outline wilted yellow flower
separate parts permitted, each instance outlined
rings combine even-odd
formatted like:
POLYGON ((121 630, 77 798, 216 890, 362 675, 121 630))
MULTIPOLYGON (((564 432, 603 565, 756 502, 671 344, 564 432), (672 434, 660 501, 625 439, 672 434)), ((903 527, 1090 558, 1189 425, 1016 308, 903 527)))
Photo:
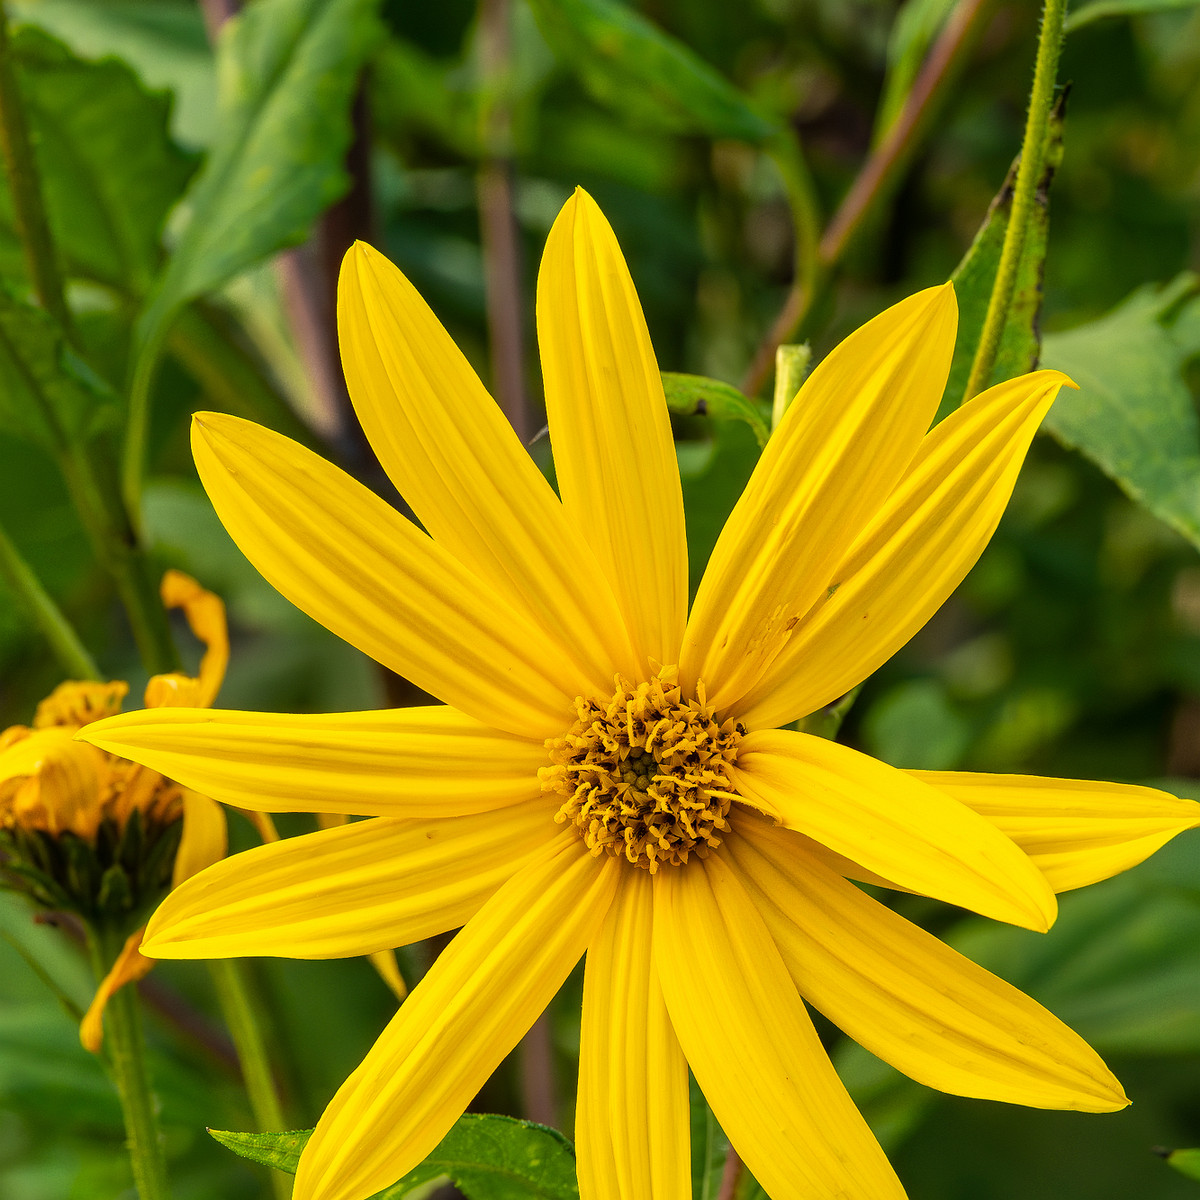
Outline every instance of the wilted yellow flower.
POLYGON ((363 1200, 425 1158, 587 951, 576 1132, 582 1197, 690 1197, 688 1063, 736 1149, 772 1197, 886 1199, 903 1190, 822 1050, 804 1001, 903 1072, 944 1091, 1040 1106, 1105 1111, 1127 1103, 1119 1085, 1090 1047, 1043 1008, 865 895, 850 879, 881 881, 1037 930, 1053 922, 1056 892, 1123 870, 1196 821, 1200 807, 1145 788, 1016 777, 899 771, 846 747, 783 727, 837 699, 908 641, 959 583, 993 533, 1034 430, 1066 378, 1043 370, 988 390, 927 433, 947 378, 957 318, 952 288, 932 288, 894 306, 846 340, 814 371, 776 432, 717 543, 689 616, 682 496, 659 372, 632 283, 612 232, 589 197, 577 192, 551 230, 538 284, 538 328, 559 495, 546 482, 439 323, 398 270, 361 244, 346 257, 339 297, 340 342, 350 391, 366 433, 424 532, 338 470, 284 437, 228 416, 199 415, 192 442, 200 475, 226 527, 264 576, 319 622, 445 702, 445 706, 315 717, 173 709, 122 715, 85 729, 84 737, 229 802, 266 811, 302 808, 371 818, 236 855, 176 889, 151 921, 148 951, 161 957, 358 955, 464 926, 327 1108, 299 1164, 296 1200, 363 1200))
MULTIPOLYGON (((6 879, 46 908, 74 911, 89 921, 124 926, 142 922, 167 889, 223 857, 226 851, 225 813, 216 802, 148 768, 74 739, 80 728, 120 711, 128 686, 126 682, 67 681, 38 705, 32 728, 14 725, 0 734, 0 846, 6 879)), ((166 608, 181 608, 205 651, 198 677, 174 673, 151 677, 143 699, 148 708, 177 704, 206 707, 215 699, 226 670, 229 650, 223 602, 180 571, 168 571, 160 590, 166 608)), ((84 1045, 95 1053, 100 1049, 102 1011, 113 991, 145 974, 154 963, 138 954, 143 930, 131 933, 120 956, 100 986, 80 1029, 84 1045)))

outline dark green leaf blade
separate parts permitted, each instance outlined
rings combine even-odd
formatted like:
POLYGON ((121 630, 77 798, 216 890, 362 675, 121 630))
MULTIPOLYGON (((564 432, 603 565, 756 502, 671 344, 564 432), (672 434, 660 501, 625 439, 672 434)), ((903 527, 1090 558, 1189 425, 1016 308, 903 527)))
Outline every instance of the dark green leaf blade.
POLYGON ((0 430, 53 451, 66 442, 82 442, 115 425, 119 415, 119 403, 103 382, 66 346, 60 327, 47 312, 0 289, 0 430))
POLYGON ((634 10, 611 0, 531 0, 531 7, 544 37, 559 58, 573 69, 592 98, 633 121, 656 129, 762 143, 778 132, 776 125, 758 112, 748 98, 680 42, 664 33, 634 10))
POLYGON ((152 344, 182 304, 214 289, 279 248, 301 241, 314 218, 343 193, 348 181, 342 164, 352 134, 349 110, 359 71, 377 33, 376 0, 259 0, 223 28, 217 50, 222 103, 218 140, 186 199, 190 219, 138 324, 140 345, 152 344))
POLYGON ((668 408, 671 412, 681 415, 709 416, 718 419, 735 419, 743 421, 750 426, 760 447, 765 447, 769 434, 767 425, 755 403, 733 386, 711 378, 687 374, 663 372, 662 377, 668 408))
MULTIPOLYGON (((192 174, 195 161, 172 141, 168 131, 170 100, 165 94, 148 92, 131 69, 115 58, 92 62, 77 57, 62 43, 34 27, 24 27, 13 38, 12 48, 38 159, 45 202, 52 231, 68 272, 137 294, 148 289, 162 259, 161 234, 166 217, 192 174)), ((20 258, 6 189, 1 217, 10 240, 4 260, 20 258)))
POLYGON ((1200 354, 1200 277, 1185 273, 1161 290, 1149 286, 1139 289, 1105 317, 1076 329, 1046 336, 1043 364, 1064 371, 1079 384, 1079 391, 1062 392, 1044 424, 1062 443, 1083 453, 1142 505, 1200 547, 1200 423, 1183 372, 1186 362, 1200 354))
MULTIPOLYGON (((392 1186, 379 1194, 378 1200, 397 1200, 419 1185, 444 1174, 470 1200, 578 1200, 574 1152, 568 1140, 557 1130, 506 1116, 465 1114, 426 1160, 392 1186)), ((293 1173, 312 1130, 259 1134, 208 1130, 212 1137, 239 1155, 266 1166, 293 1173)))
MULTIPOLYGON (((1063 154, 1063 124, 1066 96, 1064 92, 1051 115, 1043 171, 1037 187, 1030 227, 1026 234, 1012 302, 989 384, 1004 381, 1036 368, 1041 350, 1040 319, 1049 220, 1048 191, 1063 154)), ((981 334, 1011 212, 1018 159, 991 205, 976 238, 952 275, 959 312, 958 333, 950 374, 936 420, 941 420, 961 404, 981 334)))

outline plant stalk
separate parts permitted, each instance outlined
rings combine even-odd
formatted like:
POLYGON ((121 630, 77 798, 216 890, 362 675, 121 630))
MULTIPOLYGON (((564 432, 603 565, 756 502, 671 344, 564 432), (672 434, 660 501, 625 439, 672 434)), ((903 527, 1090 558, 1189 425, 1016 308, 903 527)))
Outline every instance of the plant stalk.
MULTIPOLYGON (((243 1080, 259 1132, 277 1132, 288 1128, 271 1067, 259 1006, 256 1002, 244 965, 238 959, 211 960, 209 968, 224 1019, 236 1047, 243 1080)), ((291 1177, 272 1169, 271 1176, 273 1189, 278 1200, 288 1200, 292 1190, 291 1177)))
POLYGON ((1043 10, 1032 89, 1008 225, 981 335, 963 397, 964 402, 986 388, 993 370, 1011 305, 1026 236, 1033 215, 1037 188, 1043 165, 1058 62, 1063 40, 1067 0, 1046 0, 1043 10))
MULTIPOLYGON (((136 986, 131 985, 119 989, 110 999, 105 1011, 105 1052, 124 1115, 127 1145, 139 1200, 169 1200, 170 1195, 160 1133, 145 1060, 143 1035, 136 986)), ((89 929, 89 948, 97 981, 102 980, 120 952, 123 940, 118 930, 89 929)))
POLYGON ((13 593, 23 602, 30 615, 47 640, 66 677, 77 680, 98 680, 102 678, 94 661, 74 629, 1 526, 0 529, 0 573, 13 593))
POLYGON ((37 168, 13 60, 8 17, 4 2, 0 0, 0 153, 3 157, 13 205, 15 223, 35 296, 41 307, 54 317, 70 341, 74 340, 73 323, 65 297, 64 284, 48 222, 37 168))

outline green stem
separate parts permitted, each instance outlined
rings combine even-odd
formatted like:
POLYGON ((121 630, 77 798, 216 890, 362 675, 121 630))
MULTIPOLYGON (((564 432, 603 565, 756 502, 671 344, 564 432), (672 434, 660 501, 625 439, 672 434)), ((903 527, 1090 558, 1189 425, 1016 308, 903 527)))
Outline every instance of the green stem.
MULTIPOLYGON (((260 1008, 256 1001, 243 964, 236 960, 227 959, 210 961, 210 972, 225 1021, 236 1047, 244 1083, 259 1132, 273 1132, 285 1130, 287 1126, 269 1059, 260 1008)), ((272 1183, 278 1200, 287 1200, 291 1193, 291 1178, 282 1172, 271 1171, 272 1183)))
MULTIPOLYGON (((144 1054, 144 1042, 136 986, 127 985, 112 996, 105 1010, 105 1047, 111 1072, 123 1110, 128 1150, 139 1200, 168 1200, 170 1195, 162 1146, 144 1054)), ((103 978, 123 947, 118 930, 89 930, 89 947, 98 983, 103 978)))
POLYGON ((0 573, 13 593, 23 602, 30 615, 44 635, 67 677, 78 680, 98 680, 102 678, 94 661, 73 628, 2 527, 0 527, 0 573))
POLYGON ((0 153, 3 157, 14 211, 14 220, 35 295, 40 305, 57 320, 68 337, 72 337, 73 325, 65 297, 63 280, 48 223, 40 185, 40 178, 34 156, 13 61, 7 11, 0 0, 0 153))
POLYGON ((152 387, 158 364, 174 314, 149 322, 151 332, 145 339, 137 336, 142 323, 135 327, 133 345, 134 363, 129 389, 129 399, 121 464, 120 492, 126 509, 140 525, 143 484, 148 444, 152 387))
POLYGON ((982 332, 963 397, 964 402, 980 392, 989 384, 1011 305, 1027 231, 1032 218, 1045 151, 1059 57, 1064 36, 1067 0, 1045 0, 1032 88, 1011 210, 996 277, 992 290, 982 332))
MULTIPOLYGON (((129 515, 141 511, 136 506, 121 510, 99 487, 94 466, 86 450, 73 442, 34 380, 28 381, 55 439, 58 458, 79 515, 91 535, 98 557, 112 574, 129 617, 143 662, 150 673, 172 670, 178 664, 166 619, 129 515)), ((73 324, 51 235, 13 62, 6 9, 0 0, 0 154, 3 158, 13 204, 15 221, 35 294, 41 306, 56 319, 68 341, 74 339, 73 324)))
POLYGON ((60 447, 60 464, 74 505, 90 537, 98 559, 113 579, 130 624, 142 663, 148 673, 155 674, 178 670, 179 662, 167 618, 150 565, 114 488, 103 488, 87 452, 67 442, 60 447))
POLYGON ((777 428, 787 409, 795 398, 807 374, 812 356, 810 347, 807 343, 799 344, 783 343, 776 349, 775 380, 771 425, 772 431, 777 428))
POLYGON ((108 461, 100 457, 93 460, 87 447, 73 440, 66 431, 52 402, 47 398, 2 327, 0 337, 9 359, 36 403, 53 443, 53 449, 73 505, 92 543, 97 559, 113 578, 129 618, 144 666, 152 674, 178 669, 178 660, 155 580, 112 479, 105 480, 98 472, 108 461))

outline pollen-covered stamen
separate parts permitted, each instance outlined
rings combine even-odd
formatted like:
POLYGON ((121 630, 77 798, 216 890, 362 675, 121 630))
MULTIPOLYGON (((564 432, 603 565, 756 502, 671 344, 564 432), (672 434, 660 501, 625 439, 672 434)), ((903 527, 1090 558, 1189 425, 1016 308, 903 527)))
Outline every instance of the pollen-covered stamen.
POLYGON ((732 802, 737 798, 729 774, 744 730, 731 721, 718 724, 700 686, 697 699, 683 699, 673 667, 636 686, 617 676, 615 694, 608 702, 577 698, 577 721, 565 735, 546 742, 552 764, 539 772, 543 790, 565 797, 555 820, 574 822, 593 854, 607 852, 654 872, 661 864, 683 865, 693 852, 701 857, 720 844, 732 802))

